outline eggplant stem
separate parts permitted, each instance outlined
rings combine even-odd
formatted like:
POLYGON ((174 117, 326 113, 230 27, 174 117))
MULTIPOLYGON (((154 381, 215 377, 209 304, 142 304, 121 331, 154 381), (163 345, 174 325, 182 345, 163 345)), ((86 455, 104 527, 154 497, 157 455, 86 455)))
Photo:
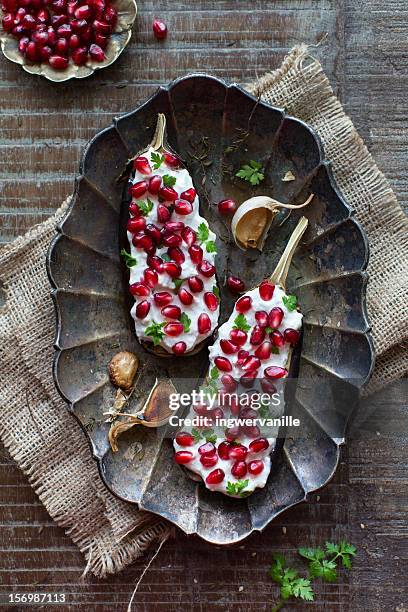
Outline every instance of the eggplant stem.
POLYGON ((285 289, 286 282, 288 273, 292 260, 295 251, 308 225, 308 221, 305 217, 301 217, 287 244, 285 249, 273 273, 269 278, 270 282, 285 289))
POLYGON ((163 113, 159 113, 158 116, 156 128, 155 133, 153 139, 151 143, 151 147, 156 151, 157 151, 163 148, 165 134, 166 128, 166 118, 163 113))

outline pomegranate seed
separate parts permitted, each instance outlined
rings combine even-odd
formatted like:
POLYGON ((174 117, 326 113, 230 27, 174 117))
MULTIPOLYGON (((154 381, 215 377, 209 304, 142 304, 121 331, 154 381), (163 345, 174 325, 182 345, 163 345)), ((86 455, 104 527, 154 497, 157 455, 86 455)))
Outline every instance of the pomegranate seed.
POLYGON ((105 49, 108 43, 109 39, 109 37, 104 35, 97 32, 95 32, 93 38, 94 42, 98 45, 103 49, 105 49))
POLYGON ((284 314, 283 310, 279 307, 273 307, 269 314, 269 326, 274 329, 279 327, 283 319, 284 315, 284 314))
POLYGON ((74 31, 80 33, 82 38, 83 38, 84 32, 87 30, 88 26, 87 22, 84 20, 71 20, 70 24, 73 30, 74 31))
POLYGON ((253 386, 253 382, 254 380, 257 376, 257 370, 253 370, 245 373, 240 379, 240 381, 241 385, 247 388, 251 388, 253 386))
POLYGON ((253 475, 257 475, 261 473, 264 469, 264 465, 263 461, 259 460, 255 460, 248 463, 248 472, 253 475))
POLYGON ((274 331, 270 333, 270 338, 272 342, 272 344, 276 347, 281 348, 284 346, 285 342, 284 336, 278 331, 274 331))
POLYGON ((76 8, 77 10, 78 3, 76 0, 72 0, 68 2, 67 7, 67 12, 68 16, 73 17, 75 13, 76 8))
POLYGON ((238 353, 237 360, 236 364, 242 366, 245 361, 249 356, 249 352, 241 349, 238 353))
POLYGON ((132 244, 138 248, 140 248, 146 250, 146 252, 150 251, 151 247, 153 246, 153 242, 150 237, 144 234, 143 230, 142 232, 135 233, 132 239, 132 244))
POLYGON ((74 50, 80 47, 81 41, 80 37, 76 34, 74 34, 70 37, 69 41, 69 45, 70 49, 74 50))
POLYGON ((54 0, 52 3, 52 7, 55 13, 60 14, 61 14, 65 13, 67 7, 67 3, 66 0, 54 0))
POLYGON ((181 446, 192 446, 194 443, 194 438, 190 433, 186 432, 179 432, 176 436, 175 441, 181 446))
POLYGON ((191 293, 186 290, 185 288, 181 287, 178 292, 178 296, 182 304, 186 305, 190 305, 193 301, 193 297, 191 293))
POLYGON ((167 151, 164 155, 166 165, 173 168, 178 168, 180 165, 180 159, 175 155, 168 152, 167 151))
POLYGON ((242 369, 247 372, 248 372, 259 369, 260 365, 260 361, 257 357, 253 356, 249 356, 244 362, 242 365, 242 369))
POLYGON ((92 7, 94 11, 96 17, 101 18, 103 15, 105 8, 105 0, 89 0, 89 3, 92 7))
POLYGON ((57 36, 61 38, 66 38, 64 39, 70 38, 70 37, 72 33, 72 29, 70 24, 64 24, 57 28, 57 36))
POLYGON ((209 410, 208 406, 204 405, 194 405, 193 408, 197 415, 198 414, 200 416, 206 416, 209 414, 209 410))
POLYGON ((234 344, 238 346, 242 346, 246 343, 247 339, 247 333, 239 329, 232 329, 230 333, 230 338, 233 343, 234 344))
MULTIPOLYGON (((238 416, 240 409, 240 405, 238 400, 236 396, 232 396, 231 399, 230 404, 230 408, 231 412, 234 416, 238 416)), ((237 382, 236 384, 234 380, 234 382, 237 387, 237 382)), ((227 376, 229 375, 224 375, 227 376)))
POLYGON ((206 442, 206 443, 202 445, 198 448, 198 452, 200 455, 215 454, 216 450, 214 444, 210 442, 206 442))
POLYGON ((53 28, 51 26, 47 28, 48 38, 48 42, 50 46, 54 46, 56 42, 57 38, 56 34, 53 28))
POLYGON ((133 160, 133 167, 134 169, 142 174, 146 175, 151 174, 152 170, 149 162, 147 158, 142 156, 140 156, 133 160))
POLYGON ((211 454, 213 455, 204 455, 200 457, 200 461, 203 466, 207 468, 212 467, 216 465, 218 461, 218 458, 216 454, 211 454))
POLYGON ((237 302, 236 301, 235 309, 240 313, 244 313, 250 310, 252 303, 252 298, 249 296, 244 296, 240 298, 239 298, 237 302))
POLYGON ((170 247, 177 247, 181 245, 182 241, 181 237, 180 236, 176 234, 171 233, 169 234, 163 234, 162 240, 164 245, 170 247))
POLYGON ((229 454, 230 458, 238 461, 242 461, 246 458, 248 451, 247 447, 243 445, 235 445, 231 447, 229 454))
POLYGON ((197 276, 193 276, 188 279, 188 283, 190 290, 194 293, 198 293, 202 291, 203 289, 203 281, 197 276))
POLYGON ((48 33, 45 31, 35 31, 31 36, 31 40, 37 44, 37 46, 43 46, 47 44, 48 40, 48 33))
POLYGON ((185 260, 185 258, 184 254, 179 247, 170 247, 167 252, 170 258, 178 264, 182 264, 185 260))
POLYGON ((247 466, 245 462, 246 461, 236 461, 233 465, 231 469, 231 473, 234 477, 238 479, 242 478, 246 475, 247 471, 247 466))
POLYGON ((224 417, 224 413, 222 409, 219 407, 209 411, 210 419, 211 417, 212 422, 214 422, 219 419, 223 419, 224 417))
POLYGON ((254 440, 249 444, 249 448, 250 452, 255 453, 257 453, 261 452, 265 450, 269 447, 269 443, 266 438, 259 438, 255 440, 254 440))
POLYGON ((172 350, 173 353, 177 355, 179 355, 184 354, 187 348, 187 346, 185 342, 181 341, 173 345, 172 350))
POLYGON ((219 444, 219 445, 217 450, 218 454, 221 459, 228 460, 229 458, 229 451, 231 447, 230 443, 228 441, 224 441, 219 444))
POLYGON ((239 435, 240 431, 238 426, 234 426, 225 430, 224 434, 226 438, 229 442, 232 442, 236 440, 239 435))
POLYGON ((196 190, 193 188, 191 188, 187 190, 180 194, 180 198, 181 200, 185 200, 193 204, 197 194, 196 195, 196 190))
POLYGON ((24 54, 28 45, 30 41, 31 40, 27 37, 22 37, 19 41, 18 46, 19 52, 22 54, 24 54))
POLYGON ((292 345, 293 346, 297 344, 300 338, 300 333, 294 329, 288 328, 284 330, 284 334, 283 334, 285 341, 292 345))
POLYGON ((224 480, 225 476, 225 472, 221 469, 216 469, 211 472, 210 472, 206 478, 206 483, 211 485, 220 483, 224 480))
POLYGON ((202 313, 198 318, 198 322, 197 324, 198 328, 198 332, 201 334, 205 334, 211 330, 211 321, 208 315, 204 313, 202 313))
POLYGON ((5 31, 8 32, 12 31, 15 25, 14 18, 13 14, 9 13, 8 13, 6 14, 5 14, 2 20, 2 24, 5 31))
POLYGON ((174 204, 174 209, 176 213, 183 216, 188 215, 192 212, 193 208, 191 203, 185 200, 179 199, 177 199, 174 204))
POLYGON ((74 13, 76 19, 80 20, 82 19, 86 20, 90 18, 92 15, 92 10, 90 6, 86 4, 85 4, 76 9, 74 13))
POLYGON ((238 346, 229 340, 223 338, 220 342, 220 346, 222 350, 225 354, 230 355, 236 353, 238 350, 238 346))
POLYGON ((263 328, 268 326, 269 321, 267 312, 265 311, 257 311, 255 314, 255 318, 259 326, 263 328))
POLYGON ((193 263, 198 264, 202 263, 203 257, 203 252, 202 248, 198 245, 197 244, 193 244, 188 250, 190 256, 193 263))
MULTIPOLYGON (((148 190, 152 195, 157 195, 160 189, 162 183, 162 179, 160 175, 154 175, 149 179, 148 190)), ((150 167, 150 163, 146 160, 149 165, 149 169, 150 167)), ((145 158, 136 158, 139 159, 147 159, 145 158)), ((150 171, 151 173, 151 168, 150 171)))
POLYGON ((103 16, 106 23, 108 23, 113 27, 115 26, 117 21, 118 13, 115 7, 111 5, 109 5, 106 9, 103 16))
POLYGON ((138 282, 131 284, 129 288, 132 295, 144 296, 148 296, 150 294, 150 290, 148 286, 143 283, 139 282, 138 282))
POLYGON ((163 291, 159 292, 156 292, 153 297, 154 300, 157 305, 162 307, 166 306, 170 304, 172 300, 172 296, 169 292, 163 291))
POLYGON ((166 38, 167 34, 167 27, 165 23, 157 19, 156 18, 153 22, 153 32, 156 39, 161 40, 166 38))
POLYGON ((23 20, 27 13, 26 9, 21 7, 17 10, 16 14, 14 24, 15 25, 21 24, 23 20))
POLYGON ((224 374, 221 378, 221 382, 224 388, 227 392, 233 392, 237 387, 237 383, 234 378, 230 375, 228 374, 224 374))
POLYGON ((264 301, 268 301, 272 299, 274 293, 275 285, 274 285, 268 281, 264 281, 260 284, 259 288, 259 292, 260 296, 264 301))
POLYGON ((276 387, 268 380, 264 379, 262 379, 261 382, 261 386, 263 391, 271 395, 275 394, 277 391, 276 387))
POLYGON ((243 281, 237 277, 231 275, 227 277, 227 285, 228 287, 232 293, 240 293, 245 290, 245 285, 243 281))
POLYGON ((63 70, 67 68, 69 62, 68 58, 58 55, 52 55, 49 59, 48 61, 52 68, 59 70, 63 70))
POLYGON ((36 28, 37 23, 35 19, 32 15, 26 14, 22 21, 22 24, 26 30, 32 30, 36 28))
POLYGON ((157 218, 158 222, 163 223, 164 223, 169 220, 171 216, 171 212, 162 204, 159 204, 157 208, 157 218))
POLYGON ((142 217, 136 217, 138 218, 133 218, 128 220, 127 225, 127 231, 131 232, 132 233, 136 233, 145 229, 146 225, 146 220, 142 217))
POLYGON ((158 193, 161 198, 166 201, 170 201, 173 202, 178 199, 178 195, 177 192, 171 187, 165 186, 161 188, 160 188, 158 193))
POLYGON ((255 356, 262 360, 269 359, 270 356, 272 352, 272 345, 270 342, 266 341, 267 342, 264 342, 257 348, 255 352, 255 356))
POLYGON ((163 261, 161 257, 154 255, 148 255, 147 259, 147 263, 149 267, 153 269, 160 274, 161 273, 163 272, 163 261))
POLYGON ((64 38, 58 38, 58 39, 55 46, 55 51, 60 54, 64 55, 68 53, 69 47, 68 40, 64 38))
POLYGON ((92 58, 93 59, 98 62, 100 62, 104 61, 105 57, 105 53, 104 53, 103 49, 96 44, 92 44, 89 49, 89 53, 92 58))
POLYGON ((145 231, 148 236, 156 243, 154 244, 160 244, 162 237, 161 233, 159 229, 156 225, 150 223, 146 225, 145 231))
POLYGON ((173 323, 168 323, 164 326, 163 330, 166 335, 171 336, 178 336, 184 332, 184 328, 183 324, 179 323, 171 322, 173 323))
POLYGON ((22 36, 26 33, 24 26, 20 25, 18 25, 13 28, 12 33, 14 36, 18 38, 22 36))
POLYGON ((183 240, 187 245, 187 246, 191 247, 196 240, 196 232, 189 227, 185 227, 181 232, 181 236, 183 240))
POLYGON ((50 58, 53 52, 50 46, 43 46, 38 49, 38 52, 41 59, 46 61, 47 60, 50 58))
POLYGON ((129 205, 129 212, 135 217, 139 217, 141 216, 141 212, 139 207, 136 203, 132 202, 129 205))
POLYGON ((93 23, 93 29, 102 34, 106 35, 111 34, 112 30, 112 26, 109 24, 101 20, 97 19, 95 19, 93 23))
POLYGON ((273 379, 277 379, 285 377, 287 374, 287 370, 283 368, 276 366, 271 366, 267 368, 266 368, 264 372, 265 376, 268 378, 273 379))
POLYGON ((172 319, 179 319, 181 315, 181 310, 178 306, 174 305, 169 305, 167 306, 166 306, 161 309, 161 313, 164 317, 172 319))
POLYGON ((258 413, 253 409, 247 406, 241 409, 240 416, 243 419, 256 419, 258 413))
POLYGON ((145 282, 150 288, 154 288, 158 283, 158 275, 156 271, 149 268, 147 268, 144 272, 143 276, 145 282))
POLYGON ((182 230, 185 226, 183 222, 179 221, 170 221, 165 223, 165 229, 171 233, 177 232, 182 230))
POLYGON ((146 317, 150 310, 150 303, 146 300, 144 300, 137 305, 136 310, 136 317, 140 319, 144 319, 146 317))
POLYGON ((250 343, 255 346, 261 344, 263 341, 265 337, 265 328, 260 327, 259 325, 255 325, 251 333, 250 339, 250 343))
POLYGON ((186 464, 192 461, 193 457, 192 453, 188 451, 177 451, 174 456, 176 463, 181 464, 186 464))
POLYGON ((179 277, 181 273, 181 269, 180 265, 175 263, 176 262, 164 262, 163 267, 164 271, 172 278, 177 278, 179 277))
POLYGON ((33 61, 37 61, 37 56, 38 58, 36 44, 33 42, 29 42, 26 48, 26 56, 28 60, 33 61))
POLYGON ((237 209, 237 205, 235 201, 231 199, 223 199, 225 200, 221 200, 218 204, 218 209, 220 214, 225 215, 229 215, 234 214, 237 209))
POLYGON ((198 264, 197 269, 202 275, 208 278, 212 277, 215 273, 216 271, 215 266, 206 260, 203 260, 202 262, 198 264))
POLYGON ((218 356, 214 360, 214 362, 217 368, 221 371, 226 372, 230 372, 232 369, 232 365, 230 361, 227 358, 218 356))
POLYGON ((45 24, 50 20, 50 15, 48 10, 44 8, 42 9, 40 9, 37 14, 37 22, 45 24))
POLYGON ((133 198, 139 198, 145 194, 147 192, 148 188, 148 183, 145 181, 139 181, 132 185, 130 189, 130 193, 133 198))

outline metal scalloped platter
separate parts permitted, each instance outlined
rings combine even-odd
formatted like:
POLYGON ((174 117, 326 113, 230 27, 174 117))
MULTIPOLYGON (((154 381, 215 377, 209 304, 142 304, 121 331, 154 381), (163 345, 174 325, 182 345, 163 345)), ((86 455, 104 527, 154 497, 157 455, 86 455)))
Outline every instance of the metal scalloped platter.
MULTIPOLYGON (((239 87, 199 73, 177 80, 162 88, 136 110, 115 120, 112 126, 97 134, 85 149, 72 204, 50 248, 47 262, 57 317, 56 356, 53 370, 57 388, 88 436, 104 483, 119 497, 170 520, 188 534, 195 533, 211 543, 225 544, 239 541, 255 530, 261 530, 283 510, 307 499, 307 494, 325 485, 335 472, 348 419, 358 399, 358 388, 368 380, 375 360, 365 308, 366 272, 369 248, 364 234, 337 189, 317 136, 309 126, 277 109, 260 102, 239 87), (138 398, 146 397, 157 374, 190 379, 193 386, 207 369, 207 349, 189 358, 162 359, 146 352, 136 341, 130 316, 126 273, 120 260, 120 247, 125 246, 123 225, 126 214, 122 184, 116 181, 131 156, 145 148, 152 138, 159 111, 167 116, 169 145, 185 160, 200 197, 201 211, 218 236, 218 273, 221 279, 226 269, 244 279, 249 288, 271 273, 298 218, 294 213, 284 223, 274 223, 262 253, 241 251, 233 244, 228 225, 219 215, 215 203, 226 197, 242 201, 261 192, 284 202, 299 203, 311 190, 315 195, 313 205, 301 211, 310 221, 306 236, 293 261, 287 287, 297 293, 304 316, 303 345, 298 361, 298 380, 292 412, 302 418, 302 437, 282 437, 266 487, 241 501, 210 492, 192 480, 172 461, 172 445, 160 429, 135 428, 121 436, 118 453, 111 453, 102 411, 112 405, 115 391, 108 380, 107 365, 117 350, 130 350, 138 354, 144 366, 137 388, 138 398), (252 158, 265 166, 265 181, 256 190, 233 176, 238 167, 252 158), (281 181, 290 169, 296 180, 281 181)), ((221 323, 229 316, 233 302, 232 296, 222 289, 221 323)))

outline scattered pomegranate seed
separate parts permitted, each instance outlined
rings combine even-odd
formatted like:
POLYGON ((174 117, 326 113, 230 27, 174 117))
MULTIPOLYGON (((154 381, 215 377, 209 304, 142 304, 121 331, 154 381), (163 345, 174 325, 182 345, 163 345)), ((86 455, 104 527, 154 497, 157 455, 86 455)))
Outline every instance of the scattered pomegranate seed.
POLYGON ((150 288, 146 285, 145 284, 140 282, 136 282, 136 283, 131 284, 129 288, 132 295, 143 296, 148 296, 150 293, 150 288))
POLYGON ((285 377, 287 374, 287 370, 283 368, 276 366, 271 366, 267 368, 266 368, 264 372, 265 376, 268 378, 273 379, 277 379, 285 377))
POLYGON ((269 380, 265 379, 261 379, 261 385, 262 389, 264 392, 269 394, 272 395, 277 392, 277 390, 275 386, 269 380))
POLYGON ((179 235, 172 233, 163 233, 162 236, 162 241, 165 246, 172 247, 176 247, 181 245, 182 241, 181 237, 179 235))
POLYGON ((150 237, 145 234, 143 233, 145 232, 138 232, 133 236, 132 241, 133 245, 137 247, 138 248, 144 249, 146 252, 150 252, 152 247, 153 247, 153 242, 150 237))
POLYGON ((215 266, 206 260, 204 260, 197 266, 197 270, 204 276, 208 278, 212 277, 215 273, 216 271, 215 266))
POLYGON ((218 457, 215 453, 211 455, 204 455, 200 457, 200 461, 203 466, 207 468, 212 467, 216 465, 218 461, 218 457))
POLYGON ((191 247, 196 240, 196 232, 189 227, 185 227, 181 232, 181 236, 183 240, 187 245, 187 246, 191 247))
POLYGON ((58 38, 55 47, 55 51, 62 55, 64 55, 68 53, 69 45, 68 40, 65 38, 58 38))
POLYGON ((284 315, 284 314, 283 310, 279 307, 273 307, 269 314, 269 326, 274 329, 279 327, 283 319, 284 315))
POLYGON ((240 313, 244 313, 250 310, 252 303, 252 298, 249 296, 244 296, 240 298, 239 298, 237 302, 236 301, 235 309, 240 313))
POLYGON ((129 212, 135 217, 139 217, 141 216, 141 212, 139 207, 136 203, 132 202, 129 205, 129 212))
POLYGON ((130 193, 132 197, 137 199, 141 197, 147 192, 148 188, 148 183, 145 181, 139 181, 132 185, 130 189, 130 193))
MULTIPOLYGON (((238 416, 238 415, 240 411, 240 405, 237 397, 236 396, 232 396, 230 402, 230 408, 231 412, 234 416, 238 416)), ((236 384, 234 380, 234 382, 237 387, 237 382, 236 384)))
MULTIPOLYGON (((79 36, 76 34, 72 34, 68 42, 69 44, 69 48, 72 50, 78 49, 79 48, 81 44, 81 40, 79 36)), ((85 47, 86 53, 87 51, 85 47)))
POLYGON ((231 447, 229 454, 230 458, 232 459, 241 461, 245 459, 247 455, 248 451, 247 447, 243 445, 235 445, 231 447))
POLYGON ((170 293, 165 291, 160 291, 162 292, 156 292, 153 297, 154 301, 158 306, 163 307, 169 305, 172 301, 173 297, 170 293))
POLYGON ((237 294, 243 292, 245 289, 245 284, 242 280, 235 276, 231 275, 227 277, 227 285, 231 292, 237 294))
POLYGON ((255 440, 254 440, 249 444, 249 448, 250 452, 254 453, 258 453, 262 451, 267 449, 269 447, 269 443, 267 439, 265 438, 259 438, 255 440))
POLYGON ((196 190, 193 188, 191 188, 187 190, 180 194, 180 198, 181 200, 185 200, 193 204, 194 201, 196 197, 196 190))
POLYGON ((258 325, 255 325, 251 333, 250 339, 250 343, 255 346, 261 344, 263 341, 265 337, 265 328, 262 327, 258 325))
POLYGON ((10 13, 8 13, 3 16, 2 23, 3 27, 6 32, 8 32, 12 31, 15 25, 15 20, 14 16, 10 13))
POLYGON ((235 201, 231 199, 223 199, 225 200, 221 200, 218 204, 218 209, 220 214, 225 215, 230 215, 234 214, 237 209, 237 205, 235 201))
POLYGON ((136 233, 145 229, 146 225, 146 220, 142 217, 138 217, 136 218, 132 218, 128 220, 127 225, 127 230, 132 233, 136 233))
POLYGON ((194 437, 188 432, 180 432, 176 435, 175 439, 177 443, 181 446, 192 446, 194 443, 194 437))
POLYGON ((162 177, 159 175, 155 175, 150 178, 148 186, 148 191, 153 195, 157 195, 161 187, 162 183, 162 177))
POLYGON ((152 269, 148 268, 144 271, 143 277, 145 282, 149 287, 154 288, 158 283, 158 275, 156 271, 152 269))
POLYGON ((244 477, 246 475, 247 471, 247 466, 245 462, 246 461, 236 461, 233 465, 231 469, 232 474, 235 478, 240 479, 244 477))
POLYGON ((173 353, 177 355, 179 355, 184 354, 187 348, 187 346, 185 342, 181 341, 173 345, 172 350, 173 353))
POLYGON ((92 44, 89 49, 89 53, 92 59, 98 62, 101 62, 105 60, 105 54, 103 50, 100 46, 96 44, 92 44))
POLYGON ((20 53, 24 54, 30 41, 31 40, 27 37, 23 37, 19 40, 18 47, 20 53))
POLYGON ((228 374, 224 374, 221 378, 221 382, 225 390, 229 392, 233 392, 237 387, 237 383, 234 378, 230 375, 228 374))
POLYGON ((242 346, 246 343, 247 339, 247 333, 242 330, 238 329, 232 329, 230 333, 230 338, 233 343, 238 346, 242 346))
POLYGON ((186 464, 192 461, 193 457, 193 453, 192 453, 188 451, 177 451, 174 456, 176 463, 181 464, 186 464))
POLYGON ((156 39, 161 40, 165 39, 167 35, 167 28, 166 24, 162 21, 156 18, 153 22, 153 32, 156 39))
POLYGON ((182 230, 185 226, 183 222, 179 221, 169 221, 165 223, 165 229, 171 233, 177 232, 182 230))
POLYGON ((171 217, 171 213, 169 209, 165 206, 162 204, 158 204, 157 211, 157 218, 158 222, 163 223, 167 222, 170 218, 171 217))
POLYGON ((240 433, 239 426, 234 426, 225 430, 224 434, 226 438, 229 442, 232 442, 236 440, 240 433))
POLYGON ((193 276, 188 279, 188 283, 190 290, 194 293, 198 293, 202 291, 203 289, 203 281, 197 276, 193 276))
POLYGON ((219 444, 217 451, 218 451, 218 453, 219 457, 224 460, 228 460, 229 458, 229 451, 231 446, 229 442, 228 441, 224 441, 219 444))
POLYGON ((167 152, 164 155, 166 165, 167 165, 172 168, 177 168, 179 167, 181 163, 179 158, 175 155, 171 153, 167 152))
POLYGON ((206 313, 203 313, 199 315, 197 324, 199 333, 202 334, 208 333, 211 329, 211 321, 209 317, 206 313))
POLYGON ((166 306, 161 309, 161 313, 164 317, 172 319, 179 319, 181 315, 181 308, 175 305, 169 305, 167 306, 166 306))
POLYGON ((248 463, 248 472, 253 475, 257 475, 261 473, 264 469, 264 465, 263 461, 259 460, 255 460, 248 463))
POLYGON ((201 455, 211 454, 215 454, 216 450, 214 444, 211 442, 206 442, 205 444, 201 445, 198 449, 198 453, 201 455))
POLYGON ((158 193, 161 198, 166 201, 170 201, 173 202, 178 199, 178 195, 176 191, 171 187, 163 186, 165 187, 160 188, 159 192, 158 193))
POLYGON ((223 470, 221 469, 216 469, 211 472, 210 472, 206 478, 206 483, 209 484, 217 484, 221 483, 224 479, 225 478, 225 474, 223 470))
POLYGON ((36 62, 38 57, 36 44, 33 42, 29 42, 26 49, 26 58, 32 62, 36 62))
POLYGON ((108 23, 113 27, 116 25, 118 16, 118 12, 116 8, 112 5, 108 5, 106 9, 103 16, 106 23, 108 23))
POLYGON ((285 342, 284 336, 280 332, 275 330, 276 331, 271 332, 270 334, 270 338, 272 342, 273 345, 278 348, 282 348, 284 346, 285 342))
POLYGON ((241 385, 247 388, 251 388, 253 386, 253 382, 254 380, 257 376, 257 370, 253 370, 245 373, 240 379, 240 381, 241 385))
POLYGON ((260 284, 259 288, 259 292, 260 296, 264 301, 268 301, 272 298, 274 293, 275 285, 274 285, 268 281, 264 281, 260 284))
POLYGON ((155 244, 159 245, 161 241, 162 237, 162 235, 159 229, 156 225, 150 223, 146 225, 145 231, 148 236, 152 239, 155 244))
POLYGON ((221 371, 226 372, 230 372, 232 369, 232 365, 230 361, 227 358, 218 356, 214 360, 214 362, 217 368, 221 371))
POLYGON ((170 258, 178 264, 182 264, 185 260, 185 256, 181 249, 178 247, 170 247, 167 252, 170 258))
POLYGON ((238 346, 229 340, 223 338, 220 342, 220 346, 222 350, 225 354, 230 355, 236 353, 238 350, 238 346))
POLYGON ((58 55, 53 55, 49 58, 49 62, 50 66, 57 70, 63 70, 67 68, 69 63, 69 62, 68 58, 58 55))
POLYGON ((101 20, 97 19, 93 21, 93 29, 100 33, 104 34, 105 35, 111 34, 112 30, 112 26, 109 24, 101 20))
POLYGON ((300 338, 300 333, 296 330, 289 328, 288 328, 284 330, 284 334, 283 334, 285 341, 292 345, 293 346, 297 344, 300 338))
MULTIPOLYGON (((146 175, 151 174, 152 170, 149 162, 147 158, 143 156, 140 156, 135 159, 134 158, 133 165, 134 169, 142 174, 146 175)), ((149 183, 150 185, 150 180, 149 183)))
POLYGON ((150 303, 146 300, 144 300, 137 305, 136 310, 136 317, 140 319, 144 319, 146 317, 150 310, 150 303))
POLYGON ((202 263, 203 257, 203 252, 202 248, 198 245, 197 244, 193 244, 188 250, 190 256, 193 263, 198 264, 202 263))
POLYGON ((269 323, 268 313, 265 311, 257 311, 255 314, 255 318, 259 326, 263 328, 263 327, 267 327, 269 323))
POLYGON ((195 405, 194 404, 193 409, 199 416, 207 416, 209 412, 209 410, 208 406, 204 405, 195 405))
POLYGON ((206 292, 204 295, 204 300, 207 307, 211 312, 216 311, 218 307, 218 300, 214 293, 210 292, 206 292))
POLYGON ((169 336, 178 336, 183 333, 184 329, 184 328, 183 324, 174 322, 172 322, 166 324, 163 329, 164 333, 169 336))
POLYGON ((242 369, 247 372, 248 372, 259 369, 260 365, 260 359, 254 356, 250 356, 245 359, 245 360, 242 365, 242 369))
POLYGON ((181 287, 178 292, 178 296, 182 304, 186 305, 190 305, 193 301, 193 297, 191 293, 185 289, 186 288, 181 287))
POLYGON ((237 365, 243 366, 242 365, 249 356, 249 352, 246 350, 240 349, 242 350, 239 350, 237 358, 237 365))
POLYGON ((188 215, 192 212, 193 208, 192 204, 186 200, 178 199, 177 199, 174 204, 174 209, 176 213, 183 216, 188 215))
POLYGON ((258 347, 255 352, 255 356, 263 360, 267 359, 271 356, 272 350, 272 345, 270 342, 266 341, 259 346, 258 347))
POLYGON ((163 266, 164 272, 166 272, 172 278, 177 278, 179 277, 181 273, 181 269, 180 265, 174 262, 164 262, 163 266))
POLYGON ((147 258, 147 263, 149 267, 153 269, 160 274, 161 273, 163 272, 163 261, 161 257, 154 255, 149 255, 147 258))
POLYGON ((260 434, 260 430, 258 426, 254 425, 250 426, 243 426, 242 429, 243 431, 246 435, 247 436, 251 438, 257 438, 260 434))

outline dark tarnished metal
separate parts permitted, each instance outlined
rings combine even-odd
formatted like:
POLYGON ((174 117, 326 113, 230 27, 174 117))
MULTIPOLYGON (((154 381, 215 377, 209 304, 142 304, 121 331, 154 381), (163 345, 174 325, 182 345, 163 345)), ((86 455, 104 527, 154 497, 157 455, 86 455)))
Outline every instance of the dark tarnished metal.
MULTIPOLYGON (((54 375, 57 388, 88 435, 103 481, 119 497, 170 520, 187 533, 196 533, 212 543, 233 543, 266 526, 277 514, 307 498, 308 493, 325 485, 336 470, 347 421, 358 399, 358 387, 368 380, 373 367, 374 355, 365 308, 366 269, 368 257, 367 239, 337 189, 318 138, 309 126, 259 101, 235 85, 228 86, 219 79, 199 74, 188 76, 163 87, 135 111, 115 120, 113 125, 97 135, 85 148, 71 208, 50 248, 47 262, 57 317, 56 352, 54 375), (228 224, 219 216, 215 203, 226 197, 242 201, 255 194, 270 195, 283 202, 300 203, 310 191, 316 194, 312 205, 299 212, 309 218, 309 228, 294 258, 287 284, 298 295, 304 315, 303 347, 297 363, 299 378, 292 412, 301 416, 303 423, 303 439, 282 438, 273 457, 273 467, 266 487, 242 501, 211 493, 188 477, 172 460, 172 446, 163 431, 136 427, 120 437, 119 452, 112 454, 107 439, 108 426, 101 413, 112 404, 115 391, 109 382, 107 366, 113 355, 121 349, 136 352, 144 366, 132 402, 132 409, 144 401, 157 375, 188 379, 192 388, 206 371, 208 360, 207 348, 188 358, 159 358, 145 351, 136 340, 131 319, 126 272, 119 256, 121 246, 126 246, 124 232, 126 213, 122 198, 123 185, 116 182, 131 155, 147 146, 153 137, 158 111, 167 114, 168 141, 187 164, 200 197, 201 211, 218 236, 218 271, 227 270, 243 278, 249 288, 271 274, 299 216, 293 213, 282 226, 279 216, 272 227, 263 252, 241 251, 233 243, 228 224), (252 158, 266 165, 265 180, 257 190, 233 177, 237 169, 252 158), (290 169, 296 179, 285 183, 281 178, 290 169), (340 393, 343 399, 341 409, 335 409, 340 393)), ((223 287, 220 323, 231 313, 233 298, 223 287)))

